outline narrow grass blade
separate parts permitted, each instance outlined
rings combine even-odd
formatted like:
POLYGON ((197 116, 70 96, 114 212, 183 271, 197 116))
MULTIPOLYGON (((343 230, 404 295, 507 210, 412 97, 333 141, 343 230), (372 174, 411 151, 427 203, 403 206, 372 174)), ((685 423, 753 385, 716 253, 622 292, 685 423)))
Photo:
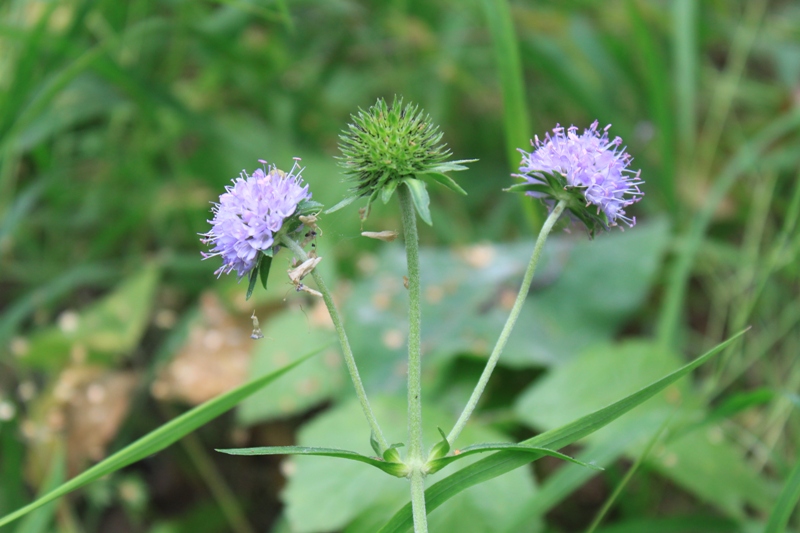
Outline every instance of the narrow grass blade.
MULTIPOLYGON (((606 407, 561 427, 544 433, 523 442, 524 445, 557 449, 574 442, 600 429, 655 395, 679 379, 685 376, 731 344, 743 334, 746 330, 735 335, 685 366, 629 396, 606 407)), ((496 477, 540 458, 540 454, 502 451, 454 473, 426 489, 426 509, 431 512, 455 495, 472 486, 496 477)), ((411 506, 408 504, 395 514, 385 526, 381 529, 379 533, 400 533, 408 531, 412 527, 411 506)))
POLYGON ((244 399, 254 393, 319 352, 320 348, 300 358, 296 361, 270 374, 263 376, 196 407, 146 435, 33 502, 18 510, 0 518, 0 527, 8 524, 34 510, 80 487, 162 450, 206 423, 232 408, 244 399))
POLYGON ((587 463, 581 461, 556 451, 547 448, 537 447, 511 443, 484 443, 470 446, 457 451, 457 453, 428 462, 427 466, 430 468, 429 473, 433 473, 456 461, 465 457, 479 453, 485 453, 491 451, 510 451, 524 453, 533 453, 537 454, 537 458, 545 455, 554 457, 582 466, 595 470, 603 470, 603 468, 587 463))
POLYGON ((763 533, 780 533, 784 532, 792 512, 794 508, 800 500, 800 459, 790 474, 781 492, 777 502, 771 513, 765 529, 763 533))
POLYGON ((218 449, 215 451, 231 455, 248 456, 273 455, 304 455, 332 457, 351 460, 364 463, 375 467, 389 474, 404 478, 407 468, 403 463, 390 462, 374 457, 366 456, 353 451, 339 449, 318 447, 290 446, 277 446, 275 447, 263 447, 228 449, 218 449))
POLYGON ((339 210, 345 207, 353 202, 359 198, 356 196, 349 196, 347 197, 330 208, 324 211, 324 214, 330 214, 339 210))
POLYGON ((676 98, 676 127, 683 157, 689 157, 695 143, 695 131, 697 126, 696 105, 697 47, 697 24, 698 0, 676 0, 673 4, 673 37, 674 63, 674 86, 676 98))
POLYGON ((484 9, 492 39, 502 93, 504 112, 503 118, 508 160, 511 168, 518 166, 519 155, 515 148, 526 146, 530 138, 530 128, 528 111, 525 99, 525 89, 518 45, 510 8, 506 0, 483 0, 484 9))
POLYGON ((103 284, 118 277, 118 272, 112 267, 102 266, 98 264, 87 264, 77 266, 65 272, 48 283, 39 286, 9 304, 0 317, 0 345, 5 345, 17 331, 21 323, 25 320, 40 306, 47 305, 63 297, 78 287, 92 284, 96 285, 103 284))
POLYGON ((587 529, 586 533, 594 533, 612 506, 629 482, 642 463, 649 455, 655 445, 660 439, 664 431, 667 427, 672 417, 668 417, 650 439, 642 453, 637 458, 634 464, 628 469, 623 478, 615 488, 612 494, 608 497, 590 525, 587 529))
MULTIPOLYGON (((483 5, 492 39, 503 99, 503 117, 507 156, 510 168, 515 170, 519 165, 520 158, 517 147, 528 147, 531 136, 531 126, 529 122, 529 114, 525 97, 525 86, 517 39, 510 8, 507 0, 483 0, 483 5)), ((534 228, 541 226, 542 221, 540 215, 533 207, 533 203, 524 198, 520 198, 525 216, 534 228)))
POLYGON ((659 319, 657 336, 661 344, 674 346, 676 343, 679 321, 682 311, 688 281, 696 255, 699 250, 716 209, 739 177, 759 163, 763 163, 764 155, 775 142, 791 132, 800 128, 800 111, 794 111, 777 118, 763 129, 749 142, 743 145, 716 179, 702 208, 694 217, 687 232, 681 248, 668 276, 665 302, 662 307, 659 319))
POLYGON ((674 114, 671 103, 667 64, 654 37, 654 28, 643 17, 638 3, 634 0, 628 0, 628 12, 632 22, 634 42, 639 54, 642 58, 642 63, 647 91, 648 107, 656 127, 661 161, 661 174, 659 178, 650 182, 657 184, 670 210, 674 212, 677 205, 677 196, 675 188, 675 129, 674 114))
MULTIPOLYGON (((52 522, 56 509, 56 504, 52 501, 51 504, 43 506, 33 513, 27 516, 15 529, 15 533, 47 533, 48 530, 52 530, 52 522)), ((62 446, 58 446, 53 455, 47 476, 41 488, 41 494, 45 494, 53 490, 63 483, 66 473, 66 465, 65 454, 62 446)))

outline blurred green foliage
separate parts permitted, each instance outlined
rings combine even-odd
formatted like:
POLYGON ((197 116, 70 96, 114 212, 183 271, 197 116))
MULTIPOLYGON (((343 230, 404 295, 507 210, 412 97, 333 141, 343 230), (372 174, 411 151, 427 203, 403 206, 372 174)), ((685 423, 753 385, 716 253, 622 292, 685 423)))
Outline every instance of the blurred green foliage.
MULTIPOLYGON (((476 440, 521 440, 613 401, 746 326, 752 331, 699 374, 569 452, 606 466, 604 474, 544 461, 463 493, 430 515, 433 531, 534 531, 583 531, 637 458, 642 462, 601 526, 602 531, 750 531, 785 522, 800 529, 794 501, 800 440, 800 371, 795 363, 800 344, 800 4, 783 0, 474 1, 233 0, 6 0, 0 4, 0 516, 22 506, 37 493, 162 424, 175 414, 168 401, 196 402, 186 391, 211 396, 327 343, 324 314, 281 279, 284 260, 277 257, 269 290, 244 303, 244 286, 212 276, 217 265, 201 261, 198 233, 206 231, 211 203, 242 168, 252 170, 260 157, 285 168, 299 155, 315 198, 329 206, 341 200, 347 189, 335 161, 338 136, 353 112, 397 95, 420 105, 439 124, 456 159, 480 159, 455 178, 470 195, 461 197, 431 186, 433 227, 423 226, 424 393, 432 403, 427 430, 451 424, 477 378, 534 232, 544 208, 500 192, 511 183, 516 145, 559 124, 585 126, 596 118, 624 139, 646 183, 635 229, 587 241, 581 231, 551 239, 522 320, 461 446, 476 440), (89 365, 108 376, 136 377, 135 393, 113 403, 97 382, 70 381, 71 371, 89 365), (77 426, 85 409, 77 398, 109 408, 100 426, 77 426), (261 319, 264 340, 248 339, 253 307, 261 319), (649 455, 639 455, 667 418, 669 422, 649 455), (99 452, 86 443, 89 432, 101 438, 99 452)), ((355 483, 369 468, 306 457, 280 466, 277 457, 215 457, 208 450, 236 445, 342 445, 368 454, 368 431, 352 414, 351 393, 335 358, 324 353, 245 403, 238 416, 211 423, 194 438, 109 477, 101 487, 61 501, 11 531, 158 532, 375 530, 403 504, 386 476, 363 497, 355 483), (311 495, 328 473, 346 481, 336 499, 315 505, 311 495)), ((359 363, 386 419, 397 418, 400 440, 406 423, 395 406, 404 381, 402 267, 392 246, 362 238, 355 206, 322 218, 318 244, 323 274, 336 286, 359 363)), ((364 230, 399 229, 396 208, 376 203, 364 230)))

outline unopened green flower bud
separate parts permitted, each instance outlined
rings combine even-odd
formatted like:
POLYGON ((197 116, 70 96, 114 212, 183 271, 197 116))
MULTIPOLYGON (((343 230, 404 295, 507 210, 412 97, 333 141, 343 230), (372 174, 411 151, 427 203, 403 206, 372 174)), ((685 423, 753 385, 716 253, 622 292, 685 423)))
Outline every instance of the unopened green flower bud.
POLYGON ((358 198, 368 197, 366 214, 370 205, 379 195, 384 202, 388 202, 399 184, 405 183, 416 192, 415 203, 419 198, 425 206, 417 205, 418 211, 424 220, 430 223, 426 200, 425 183, 420 179, 426 179, 437 182, 461 194, 467 194, 445 172, 467 169, 461 163, 470 161, 446 161, 452 154, 441 140, 443 134, 427 115, 414 104, 403 105, 402 100, 395 99, 390 107, 382 98, 375 105, 352 116, 352 122, 340 137, 339 145, 342 155, 339 160, 347 176, 355 183, 351 195, 328 212, 334 211, 358 198))

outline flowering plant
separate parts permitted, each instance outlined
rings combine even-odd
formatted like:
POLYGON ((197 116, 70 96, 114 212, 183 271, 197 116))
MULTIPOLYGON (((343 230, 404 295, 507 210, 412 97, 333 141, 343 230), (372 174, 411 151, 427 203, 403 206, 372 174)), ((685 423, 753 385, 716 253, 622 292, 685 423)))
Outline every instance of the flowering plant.
POLYGON ((250 282, 247 293, 247 298, 251 297, 259 271, 265 289, 273 256, 279 246, 282 235, 291 235, 302 229, 302 218, 318 210, 322 205, 312 201, 307 185, 303 185, 298 159, 287 174, 262 160, 263 169, 257 169, 249 176, 244 170, 213 206, 212 229, 203 235, 202 243, 212 245, 211 251, 202 253, 204 259, 220 256, 224 263, 214 272, 218 277, 236 270, 239 279, 249 274, 250 282))
POLYGON ((530 196, 543 199, 552 206, 556 201, 564 201, 569 212, 585 224, 592 236, 599 229, 606 229, 617 224, 617 218, 632 227, 635 223, 635 217, 626 217, 625 208, 637 202, 642 198, 640 172, 627 169, 633 158, 621 146, 622 140, 619 136, 609 141, 608 134, 611 124, 598 133, 596 120, 582 135, 577 135, 578 127, 572 126, 566 130, 558 124, 553 130, 553 135, 547 133, 543 142, 537 135, 531 143, 536 148, 531 154, 520 149, 522 156, 520 172, 515 176, 525 181, 507 190, 521 191, 530 196))
MULTIPOLYGON (((596 121, 579 136, 575 125, 567 129, 558 126, 542 140, 535 136, 532 153, 521 150, 522 159, 517 177, 523 181, 506 189, 543 200, 551 211, 541 229, 514 304, 474 390, 449 434, 439 429, 441 439, 425 453, 422 437, 420 270, 416 215, 432 225, 426 182, 436 182, 456 192, 467 194, 446 172, 464 170, 468 160, 447 162, 451 152, 441 143, 442 133, 420 109, 397 100, 390 106, 382 99, 366 111, 360 111, 340 137, 341 166, 354 185, 349 196, 327 212, 338 210, 360 198, 367 198, 361 220, 367 216, 372 202, 379 198, 386 204, 397 193, 401 212, 408 271, 404 281, 408 294, 408 442, 391 444, 387 441, 365 391, 350 343, 328 288, 315 268, 320 259, 314 250, 305 252, 306 241, 298 242, 291 223, 285 231, 282 225, 311 197, 292 172, 271 184, 265 181, 264 173, 253 176, 252 199, 240 198, 238 188, 228 189, 232 199, 222 198, 215 211, 214 229, 206 235, 215 245, 214 251, 224 257, 223 271, 238 270, 240 277, 255 265, 255 256, 281 244, 291 249, 299 266, 289 271, 290 280, 295 285, 308 274, 312 276, 332 318, 354 388, 371 431, 370 443, 376 455, 372 458, 350 450, 294 446, 218 450, 232 455, 317 455, 363 462, 394 476, 411 480, 411 514, 415 533, 428 531, 424 478, 469 455, 494 451, 519 454, 528 462, 546 454, 590 468, 598 468, 562 454, 554 449, 568 441, 539 437, 522 443, 478 443, 459 449, 453 448, 483 393, 522 309, 547 237, 565 210, 586 226, 591 235, 622 222, 632 227, 637 220, 625 210, 642 198, 640 174, 628 168, 632 160, 619 137, 609 140, 609 125, 600 132, 596 121), (280 189, 282 196, 271 193, 280 189)), ((596 417, 608 417, 608 411, 579 421, 568 442, 595 429, 596 417)), ((364 232, 365 236, 394 240, 396 232, 364 232)), ((626 409, 616 405, 610 406, 612 419, 626 409)), ((269 173, 273 176, 284 176, 274 168, 269 173)), ((249 181, 241 181, 242 194, 249 181)), ((394 521, 381 531, 390 531, 394 521)))
MULTIPOLYGON (((481 375, 461 413, 449 434, 439 429, 440 438, 426 453, 422 438, 420 263, 416 216, 432 224, 425 180, 435 181, 459 193, 467 194, 445 172, 463 170, 465 161, 446 162, 450 154, 440 142, 442 135, 419 108, 395 101, 391 107, 380 99, 373 107, 358 114, 341 137, 341 164, 355 185, 348 197, 327 212, 336 211, 359 198, 367 197, 361 220, 367 216, 371 203, 378 198, 387 203, 396 193, 401 211, 407 270, 404 283, 408 293, 408 441, 390 445, 367 396, 348 337, 331 294, 315 267, 320 259, 314 250, 306 252, 307 241, 299 242, 293 232, 271 229, 270 239, 259 240, 256 249, 279 243, 290 249, 299 265, 288 272, 293 285, 310 273, 317 285, 316 295, 322 297, 335 327, 350 377, 370 430, 370 444, 376 456, 367 456, 350 450, 321 447, 289 446, 246 448, 217 450, 232 455, 315 455, 361 462, 410 481, 410 505, 402 510, 380 531, 402 531, 412 523, 415 533, 427 532, 430 494, 426 495, 425 478, 468 456, 496 451, 511 455, 521 465, 546 455, 597 470, 601 468, 559 453, 556 449, 596 430, 660 390, 702 362, 702 358, 645 389, 634 401, 627 398, 554 431, 520 443, 475 443, 459 449, 453 447, 473 413, 519 317, 547 237, 565 211, 584 224, 591 233, 617 225, 618 219, 633 227, 636 219, 624 210, 642 198, 640 174, 628 169, 632 160, 617 137, 609 142, 607 126, 600 134, 597 121, 580 136, 574 126, 566 130, 558 126, 541 141, 536 137, 532 153, 523 152, 518 177, 524 181, 508 189, 544 201, 551 210, 541 229, 509 315, 481 375)), ((268 202, 256 211, 261 218, 249 227, 264 227, 274 206, 268 202)), ((292 188, 289 196, 273 200, 276 206, 291 205, 306 197, 292 188)), ((397 235, 393 232, 367 232, 363 235, 392 241, 397 235)), ((462 477, 461 490, 472 482, 462 477)), ((285 208, 280 212, 293 213, 293 208, 285 208)), ((234 228, 240 228, 242 223, 235 221, 234 228)))
MULTIPOLYGON (((522 310, 547 238, 565 210, 587 227, 591 235, 622 222, 632 228, 637 220, 625 210, 642 198, 640 174, 628 168, 632 162, 619 137, 609 140, 608 126, 600 132, 596 121, 579 136, 577 127, 557 127, 541 141, 535 136, 532 153, 521 150, 522 158, 517 176, 523 181, 506 189, 544 201, 550 213, 542 226, 509 314, 470 397, 449 433, 439 429, 440 439, 427 449, 422 440, 421 325, 420 266, 416 216, 432 224, 427 183, 438 183, 456 192, 467 194, 447 173, 466 169, 462 161, 448 161, 450 153, 441 142, 442 133, 420 109, 396 100, 390 107, 381 99, 371 109, 359 113, 341 137, 341 164, 355 185, 350 195, 327 212, 339 209, 360 198, 367 198, 362 220, 377 197, 388 203, 396 194, 401 212, 407 271, 404 281, 408 296, 408 435, 406 443, 389 443, 368 398, 351 345, 331 292, 316 268, 322 259, 311 242, 321 233, 318 226, 322 205, 314 201, 297 159, 287 173, 261 160, 263 167, 249 174, 243 170, 212 207, 211 229, 200 240, 210 248, 202 258, 220 258, 223 264, 214 272, 218 277, 235 271, 239 280, 248 275, 247 299, 252 295, 259 276, 265 288, 274 256, 284 247, 294 255, 287 278, 296 289, 322 299, 334 326, 353 387, 370 430, 369 441, 374 457, 348 450, 324 447, 282 446, 217 450, 232 455, 314 455, 358 461, 410 482, 410 504, 398 511, 380 531, 405 531, 413 525, 415 533, 428 531, 428 513, 464 489, 547 455, 595 470, 599 467, 570 457, 557 450, 594 432, 661 391, 729 345, 738 334, 687 365, 623 399, 562 426, 521 442, 481 442, 458 448, 454 446, 479 402, 522 310), (499 452, 448 477, 425 491, 425 478, 466 457, 490 452, 499 452), (303 281, 310 275, 317 288, 308 287, 303 281)), ((156 452, 230 408, 307 359, 311 354, 268 375, 262 376, 185 413, 32 503, 0 519, 0 527, 90 481, 156 452)), ((367 232, 363 235, 389 241, 398 236, 395 231, 367 232)), ((258 321, 253 313, 253 339, 263 338, 258 321)))

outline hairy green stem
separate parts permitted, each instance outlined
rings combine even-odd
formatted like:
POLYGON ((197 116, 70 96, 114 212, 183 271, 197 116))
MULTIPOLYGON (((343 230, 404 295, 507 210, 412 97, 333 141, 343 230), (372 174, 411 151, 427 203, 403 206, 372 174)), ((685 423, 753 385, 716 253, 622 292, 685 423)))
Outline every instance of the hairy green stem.
POLYGON ((424 475, 420 465, 413 465, 410 478, 411 482, 411 495, 414 530, 415 533, 427 533, 427 518, 425 496, 424 475))
MULTIPOLYGON (((340 342, 345 362, 359 401, 372 432, 373 436, 377 441, 383 453, 389 446, 382 432, 378 422, 372 410, 365 390, 359 374, 350 344, 330 291, 319 273, 314 269, 311 274, 327 308, 340 342)), ((282 243, 290 249, 299 260, 304 261, 308 259, 308 255, 299 244, 285 234, 281 239, 282 243)))
POLYGON ((409 305, 408 360, 408 415, 409 437, 407 462, 412 469, 411 480, 412 488, 411 493, 415 532, 420 533, 427 532, 427 523, 425 507, 423 475, 421 469, 423 460, 421 393, 421 331, 419 245, 415 211, 410 191, 407 186, 401 185, 397 190, 401 211, 407 260, 409 305))
POLYGON ((464 428, 475 408, 486 386, 518 318, 526 298, 546 240, 554 225, 566 207, 566 202, 560 201, 549 215, 541 229, 536 242, 518 294, 507 320, 492 352, 487 362, 484 370, 464 409, 454 427, 449 434, 447 438, 448 443, 452 446, 464 428))

